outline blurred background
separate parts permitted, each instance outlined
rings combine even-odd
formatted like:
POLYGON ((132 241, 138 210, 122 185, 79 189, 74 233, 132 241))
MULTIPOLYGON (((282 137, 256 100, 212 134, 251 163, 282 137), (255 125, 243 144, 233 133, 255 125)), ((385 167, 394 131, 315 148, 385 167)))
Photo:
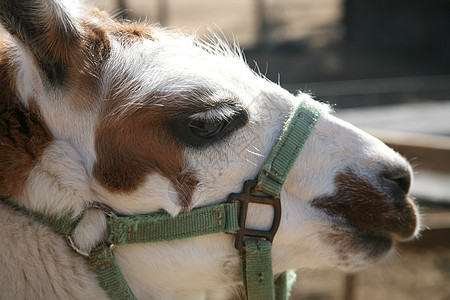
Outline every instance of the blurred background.
POLYGON ((232 43, 238 41, 243 49, 249 65, 292 92, 303 91, 312 93, 316 99, 334 105, 338 116, 360 127, 381 139, 407 157, 415 167, 415 178, 412 193, 421 206, 425 227, 421 239, 400 245, 398 253, 381 264, 356 274, 346 274, 331 270, 322 271, 298 270, 298 281, 292 299, 450 299, 450 0, 226 0, 93 0, 94 4, 118 17, 157 23, 202 37, 210 28, 232 43))

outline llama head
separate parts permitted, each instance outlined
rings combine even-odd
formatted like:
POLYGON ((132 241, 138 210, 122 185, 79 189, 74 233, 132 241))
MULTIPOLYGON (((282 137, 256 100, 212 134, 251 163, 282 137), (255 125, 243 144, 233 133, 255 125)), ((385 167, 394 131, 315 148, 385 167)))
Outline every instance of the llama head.
MULTIPOLYGON (((46 213, 81 213, 88 203, 95 201, 109 205, 118 212, 131 215, 165 210, 173 215, 198 207, 224 202, 230 193, 240 191, 244 181, 256 177, 294 107, 301 101, 313 101, 309 95, 301 93, 295 96, 251 71, 246 65, 239 51, 231 50, 221 42, 203 43, 194 38, 144 25, 116 22, 104 13, 71 2, 37 0, 33 1, 1 1, 0 20, 7 32, 0 37, 2 133, 0 165, 5 166, 0 172, 0 195, 9 197, 21 205, 46 213)), ((349 271, 357 270, 386 256, 396 242, 414 237, 418 230, 418 213, 408 194, 411 178, 411 167, 402 157, 376 139, 327 113, 320 118, 288 177, 281 193, 282 219, 273 247, 274 272, 293 268, 334 266, 349 271)), ((179 295, 213 293, 236 284, 240 277, 239 255, 234 248, 231 236, 220 234, 167 243, 123 246, 115 250, 124 275, 137 296, 156 295, 163 299, 171 291, 179 295)), ((77 243, 88 249, 98 242, 104 227, 104 218, 98 213, 89 211, 76 232, 77 243)), ((254 204, 248 215, 249 227, 266 228, 271 222, 271 210, 254 204)))

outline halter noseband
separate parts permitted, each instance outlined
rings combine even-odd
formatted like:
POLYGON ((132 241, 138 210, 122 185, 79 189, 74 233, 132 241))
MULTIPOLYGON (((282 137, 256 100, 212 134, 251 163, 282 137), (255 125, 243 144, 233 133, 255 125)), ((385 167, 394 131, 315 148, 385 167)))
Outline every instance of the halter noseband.
POLYGON ((285 272, 274 277, 272 271, 271 245, 281 220, 280 193, 285 180, 324 109, 322 104, 309 99, 304 99, 287 121, 279 138, 274 146, 259 175, 257 181, 246 181, 242 192, 230 194, 226 203, 198 208, 173 217, 166 213, 153 213, 148 215, 126 216, 119 216, 109 207, 99 204, 92 204, 88 208, 100 209, 107 215, 108 238, 87 254, 77 248, 71 237, 81 217, 71 218, 69 214, 61 217, 49 216, 19 208, 23 212, 67 236, 70 246, 82 255, 87 256, 92 267, 97 273, 101 284, 111 299, 136 299, 121 273, 113 253, 114 246, 135 243, 163 242, 216 233, 227 233, 235 235, 235 245, 242 257, 244 285, 247 299, 255 300, 287 299, 295 276, 285 272), (273 206, 274 216, 271 229, 267 231, 249 229, 245 227, 248 204, 253 203, 273 206))

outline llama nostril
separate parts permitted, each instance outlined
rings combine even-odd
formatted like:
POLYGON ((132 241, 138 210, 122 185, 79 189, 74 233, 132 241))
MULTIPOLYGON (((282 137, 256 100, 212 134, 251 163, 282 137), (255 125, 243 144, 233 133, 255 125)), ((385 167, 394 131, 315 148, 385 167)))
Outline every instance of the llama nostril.
POLYGON ((393 172, 385 173, 383 174, 383 178, 388 181, 393 183, 399 188, 406 194, 408 193, 410 188, 411 182, 411 174, 409 170, 403 170, 400 172, 393 172))

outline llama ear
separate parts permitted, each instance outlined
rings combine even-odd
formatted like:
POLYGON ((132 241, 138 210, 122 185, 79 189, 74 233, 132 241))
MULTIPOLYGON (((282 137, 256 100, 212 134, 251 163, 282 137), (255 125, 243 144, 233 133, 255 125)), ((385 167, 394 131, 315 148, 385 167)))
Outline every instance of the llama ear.
POLYGON ((31 56, 35 63, 40 69, 44 75, 52 84, 61 85, 67 76, 68 68, 72 65, 76 65, 81 57, 80 49, 82 40, 82 32, 76 16, 76 10, 66 7, 73 1, 31 0, 27 1, 9 0, 2 0, 0 3, 0 22, 7 31, 15 37, 15 38, 31 56))

